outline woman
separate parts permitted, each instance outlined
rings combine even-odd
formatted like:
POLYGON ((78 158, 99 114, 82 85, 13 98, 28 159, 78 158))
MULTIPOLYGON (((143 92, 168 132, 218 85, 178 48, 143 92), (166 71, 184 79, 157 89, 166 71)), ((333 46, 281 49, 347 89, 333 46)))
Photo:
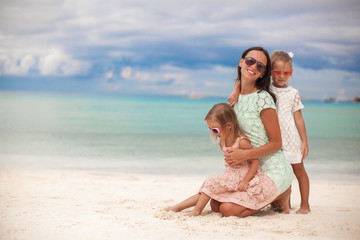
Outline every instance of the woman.
MULTIPOLYGON (((271 73, 270 58, 268 52, 264 49, 260 47, 254 47, 248 49, 243 53, 238 66, 238 76, 234 87, 234 91, 229 98, 229 102, 232 106, 235 102, 234 109, 237 115, 241 130, 248 136, 254 148, 245 150, 241 149, 236 149, 228 153, 224 154, 226 162, 231 166, 235 166, 246 160, 259 158, 261 166, 265 174, 272 179, 279 190, 279 195, 272 204, 275 207, 280 207, 285 213, 289 213, 289 203, 291 190, 292 174, 292 169, 281 150, 282 143, 280 129, 275 104, 276 98, 269 90, 271 73), (237 101, 233 100, 238 97, 237 101)), ((220 212, 225 216, 235 216, 244 217, 253 214, 255 211, 233 203, 211 200, 211 206, 212 210, 220 212)))

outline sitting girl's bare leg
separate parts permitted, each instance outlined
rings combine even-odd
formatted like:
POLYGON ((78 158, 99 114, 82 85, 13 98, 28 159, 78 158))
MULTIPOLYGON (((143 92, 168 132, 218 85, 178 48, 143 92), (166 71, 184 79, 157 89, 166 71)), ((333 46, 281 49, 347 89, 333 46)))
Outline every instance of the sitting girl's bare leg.
POLYGON ((196 194, 175 205, 164 209, 166 211, 170 211, 179 212, 190 207, 195 206, 199 199, 200 195, 199 193, 197 194, 196 194))
POLYGON ((251 215, 257 212, 259 210, 245 209, 247 210, 243 211, 239 217, 246 217, 251 215))
POLYGON ((205 207, 209 201, 210 199, 210 197, 204 193, 201 193, 196 204, 194 209, 188 214, 185 215, 188 216, 196 216, 200 215, 202 211, 205 207))

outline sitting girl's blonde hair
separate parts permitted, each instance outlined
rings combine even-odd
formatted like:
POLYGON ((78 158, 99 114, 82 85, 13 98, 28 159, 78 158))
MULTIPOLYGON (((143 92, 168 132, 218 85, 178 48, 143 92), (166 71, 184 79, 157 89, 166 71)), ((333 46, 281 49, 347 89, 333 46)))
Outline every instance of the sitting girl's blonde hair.
POLYGON ((221 127, 222 127, 227 123, 231 124, 231 128, 230 131, 232 131, 235 137, 240 137, 240 135, 245 135, 241 132, 240 128, 236 114, 234 110, 229 104, 223 103, 218 103, 213 106, 210 110, 206 116, 204 120, 207 121, 215 121, 219 123, 220 123, 221 127))

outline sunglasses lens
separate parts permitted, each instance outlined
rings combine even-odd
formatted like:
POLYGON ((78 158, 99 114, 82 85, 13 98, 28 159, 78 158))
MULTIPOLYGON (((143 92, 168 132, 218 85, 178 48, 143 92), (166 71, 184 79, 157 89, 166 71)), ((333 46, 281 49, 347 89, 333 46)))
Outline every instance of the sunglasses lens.
MULTIPOLYGON (((246 57, 245 59, 245 63, 249 66, 250 66, 254 65, 257 61, 257 60, 251 57, 246 57)), ((258 62, 257 65, 257 69, 260 73, 264 73, 266 68, 265 65, 260 62, 258 62)))
POLYGON ((210 130, 215 134, 218 134, 219 132, 220 131, 216 128, 214 128, 210 130))
POLYGON ((265 72, 265 68, 267 67, 263 66, 265 65, 259 62, 257 64, 257 69, 260 73, 264 73, 265 72))
POLYGON ((276 77, 280 76, 281 75, 281 71, 273 71, 273 76, 276 77))
POLYGON ((292 74, 292 72, 290 71, 280 72, 282 71, 274 71, 272 72, 274 77, 279 77, 281 74, 282 72, 285 78, 286 76, 286 78, 291 76, 292 74))
POLYGON ((250 57, 246 57, 245 59, 245 63, 249 66, 251 66, 255 64, 256 62, 256 60, 255 59, 250 57))
POLYGON ((284 72, 284 74, 285 77, 289 77, 293 74, 292 73, 291 71, 288 71, 284 72))

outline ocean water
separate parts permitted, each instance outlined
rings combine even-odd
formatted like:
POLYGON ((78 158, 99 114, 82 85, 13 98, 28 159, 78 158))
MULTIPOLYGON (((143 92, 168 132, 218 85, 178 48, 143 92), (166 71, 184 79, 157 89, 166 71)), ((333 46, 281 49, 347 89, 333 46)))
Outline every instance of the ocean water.
MULTIPOLYGON (((14 165, 51 168, 82 169, 163 174, 210 174, 223 171, 223 157, 218 145, 211 142, 209 131, 203 119, 209 110, 215 103, 226 102, 226 98, 208 98, 196 100, 183 97, 158 96, 136 97, 69 95, 42 93, 8 92, 0 92, 0 166, 14 165)), ((349 178, 360 177, 360 104, 309 102, 304 102, 303 114, 308 134, 310 152, 305 164, 311 177, 349 178)))

